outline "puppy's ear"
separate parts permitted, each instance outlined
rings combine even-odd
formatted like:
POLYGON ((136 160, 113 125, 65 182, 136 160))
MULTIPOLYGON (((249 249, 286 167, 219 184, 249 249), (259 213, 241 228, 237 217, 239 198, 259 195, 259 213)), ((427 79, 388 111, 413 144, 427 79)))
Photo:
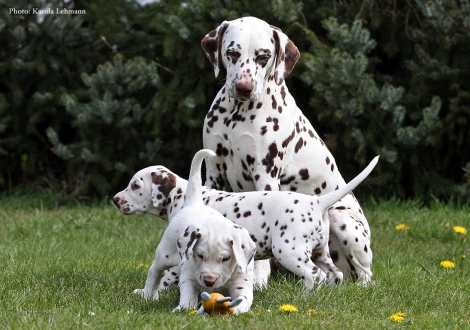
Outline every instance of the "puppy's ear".
POLYGON ((281 29, 271 25, 271 27, 273 30, 273 37, 275 41, 276 51, 276 55, 274 71, 274 79, 277 85, 281 85, 284 80, 291 72, 300 56, 300 52, 291 40, 283 33, 281 29))
POLYGON ((171 173, 166 172, 162 173, 152 172, 151 175, 152 178, 151 193, 152 202, 153 206, 157 208, 163 205, 167 200, 167 198, 173 188, 174 189, 176 186, 176 176, 171 173))
POLYGON ((188 259, 189 259, 192 254, 194 247, 201 235, 200 229, 195 225, 191 224, 184 231, 178 238, 177 242, 177 246, 181 262, 182 263, 188 259))
POLYGON ((246 274, 248 266, 254 257, 256 249, 256 246, 246 229, 235 224, 235 232, 230 243, 236 261, 239 268, 246 274))
POLYGON ((201 45, 205 53, 211 64, 213 64, 214 68, 215 77, 217 77, 221 67, 222 63, 222 55, 221 53, 223 36, 226 30, 229 25, 225 20, 221 25, 214 30, 207 34, 201 41, 201 45))

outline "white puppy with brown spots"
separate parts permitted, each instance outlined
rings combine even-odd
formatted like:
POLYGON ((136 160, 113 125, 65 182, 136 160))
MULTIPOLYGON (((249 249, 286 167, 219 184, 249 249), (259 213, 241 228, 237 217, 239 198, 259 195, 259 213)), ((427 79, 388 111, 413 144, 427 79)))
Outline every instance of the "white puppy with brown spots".
POLYGON ((155 258, 150 268, 144 290, 136 290, 135 293, 140 293, 145 298, 152 298, 158 301, 158 286, 166 270, 179 264, 181 274, 179 283, 180 289, 180 302, 175 311, 187 308, 196 308, 201 291, 227 293, 234 298, 243 298, 242 302, 234 308, 234 314, 246 312, 250 309, 253 299, 253 259, 255 251, 255 245, 247 230, 235 224, 214 209, 204 205, 202 201, 201 162, 208 153, 199 151, 193 158, 185 201, 182 209, 175 215, 165 231, 155 253, 155 258))

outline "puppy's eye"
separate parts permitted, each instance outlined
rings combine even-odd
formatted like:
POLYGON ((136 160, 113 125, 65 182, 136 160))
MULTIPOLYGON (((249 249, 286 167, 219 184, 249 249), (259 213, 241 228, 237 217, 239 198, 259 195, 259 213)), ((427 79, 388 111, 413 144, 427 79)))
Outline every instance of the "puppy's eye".
POLYGON ((202 254, 197 254, 197 256, 201 259, 203 259, 204 258, 202 254))
POLYGON ((227 261, 232 257, 228 256, 226 258, 225 256, 222 260, 222 262, 226 262, 227 261))
POLYGON ((140 187, 135 181, 133 184, 132 182, 131 188, 133 191, 139 189, 140 187))

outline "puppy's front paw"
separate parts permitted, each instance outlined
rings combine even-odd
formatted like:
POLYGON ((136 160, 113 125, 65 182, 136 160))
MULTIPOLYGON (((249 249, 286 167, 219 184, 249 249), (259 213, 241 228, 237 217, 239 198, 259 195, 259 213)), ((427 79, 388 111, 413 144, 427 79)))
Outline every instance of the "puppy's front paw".
POLYGON ((148 300, 157 300, 159 299, 158 292, 159 291, 149 292, 144 289, 136 289, 132 292, 135 294, 136 294, 140 295, 143 299, 148 300))
POLYGON ((180 305, 177 306, 177 307, 172 310, 172 312, 179 312, 185 308, 180 305))

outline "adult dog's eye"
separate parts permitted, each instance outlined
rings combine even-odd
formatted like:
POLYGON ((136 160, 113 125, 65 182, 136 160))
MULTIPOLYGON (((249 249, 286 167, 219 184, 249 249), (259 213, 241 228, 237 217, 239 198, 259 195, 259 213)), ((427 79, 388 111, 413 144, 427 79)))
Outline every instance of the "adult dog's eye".
POLYGON ((225 256, 222 260, 222 262, 226 262, 227 261, 232 257, 228 256, 226 258, 225 256))
POLYGON ((260 55, 255 58, 255 62, 261 64, 266 64, 269 60, 271 56, 266 54, 264 55, 260 55))
POLYGON ((203 259, 204 258, 202 254, 197 254, 197 256, 201 259, 203 259))
POLYGON ((238 52, 234 50, 227 50, 227 53, 226 51, 227 56, 231 58, 233 60, 237 60, 240 56, 241 54, 238 52))

